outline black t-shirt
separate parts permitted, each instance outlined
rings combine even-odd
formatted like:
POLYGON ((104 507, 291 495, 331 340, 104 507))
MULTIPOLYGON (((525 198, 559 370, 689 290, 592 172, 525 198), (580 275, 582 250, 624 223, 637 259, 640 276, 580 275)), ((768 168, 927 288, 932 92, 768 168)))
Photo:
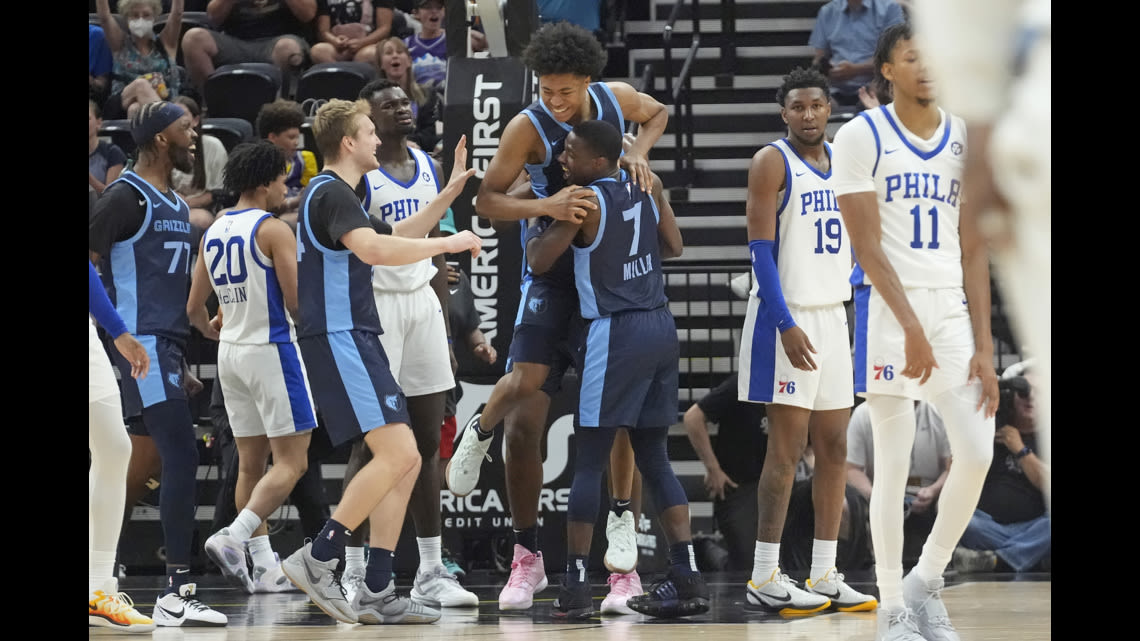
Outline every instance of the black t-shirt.
POLYGON ((709 421, 719 424, 718 434, 712 438, 713 449, 723 471, 737 484, 759 480, 767 446, 766 426, 767 422, 765 404, 738 401, 737 392, 738 375, 733 373, 697 402, 709 421))
POLYGON ((358 228, 370 225, 380 233, 391 233, 390 226, 366 214, 355 191, 335 173, 330 170, 326 170, 317 175, 330 175, 335 177, 337 182, 345 187, 321 189, 309 199, 308 207, 311 217, 309 224, 315 238, 322 246, 336 250, 347 249, 339 240, 344 234, 358 228))
MULTIPOLYGON (((114 243, 124 241, 136 234, 144 222, 147 210, 146 202, 138 191, 127 182, 116 182, 107 188, 95 204, 93 214, 89 220, 89 249, 104 257, 108 256, 114 243)), ((173 192, 168 191, 167 196, 174 202, 173 192)))
MULTIPOLYGON (((328 15, 330 19, 330 25, 335 25, 361 22, 363 10, 363 0, 317 0, 317 15, 328 15)), ((380 8, 394 9, 394 0, 372 0, 373 10, 380 8)), ((374 16, 371 26, 375 28, 375 21, 374 16)))
POLYGON ((237 0, 220 28, 223 33, 244 40, 254 40, 290 34, 310 40, 312 36, 310 26, 298 20, 285 0, 237 0))
MULTIPOLYGON (((1002 443, 995 443, 994 455, 982 489, 977 508, 990 515, 999 524, 1021 523, 1035 519, 1045 514, 1044 494, 1031 482, 1022 469, 1021 462, 1002 443)), ((1036 441, 1035 434, 1022 434, 1022 440, 1026 446, 1036 450, 1036 441)))

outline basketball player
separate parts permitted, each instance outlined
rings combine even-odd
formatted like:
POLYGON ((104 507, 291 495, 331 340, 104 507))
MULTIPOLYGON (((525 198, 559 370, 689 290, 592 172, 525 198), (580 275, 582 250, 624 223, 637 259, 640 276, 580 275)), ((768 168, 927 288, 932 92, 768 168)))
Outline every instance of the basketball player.
POLYGON ((850 299, 851 250, 830 183, 832 174, 831 153, 825 130, 831 112, 828 81, 819 71, 796 68, 785 77, 775 96, 789 135, 756 152, 752 160, 748 179, 747 226, 755 280, 748 303, 740 350, 739 400, 767 404, 768 446, 758 485, 758 524, 753 571, 745 595, 749 604, 786 615, 814 613, 829 607, 842 611, 872 610, 878 605, 874 597, 851 589, 834 567, 846 485, 846 431, 853 403, 851 355, 844 302, 850 299), (807 446, 809 431, 816 460, 813 477, 814 536, 811 569, 803 590, 779 570, 780 544, 797 465, 807 446))
MULTIPOLYGON (((326 165, 303 192, 297 227, 299 318, 297 333, 314 398, 324 417, 332 446, 362 437, 374 457, 357 472, 321 533, 281 563, 284 574, 330 616, 345 623, 429 623, 439 619, 440 612, 395 595, 391 554, 372 554, 363 581, 356 584, 353 601, 347 601, 336 568, 343 567, 344 547, 352 531, 368 518, 373 525, 372 540, 379 549, 394 550, 409 497, 419 473, 421 459, 409 423, 405 397, 394 379, 378 335, 382 333, 372 289, 372 265, 405 265, 446 252, 478 251, 482 242, 470 231, 443 238, 404 238, 375 231, 354 190, 366 172, 378 167, 375 153, 378 144, 368 102, 333 99, 319 109, 314 120, 314 135, 326 165)), ((446 186, 437 197, 444 208, 457 196, 472 171, 466 171, 446 186)))
MULTIPOLYGON (((121 376, 122 409, 132 438, 131 468, 147 464, 145 452, 156 450, 161 460, 160 511, 166 555, 166 588, 158 597, 152 617, 158 626, 226 626, 226 616, 209 608, 196 599, 196 583, 190 582, 191 545, 195 529, 195 491, 198 455, 191 413, 182 384, 183 355, 190 328, 186 314, 191 246, 189 207, 171 187, 171 170, 192 172, 196 137, 189 114, 179 105, 162 101, 143 105, 131 121, 131 134, 138 148, 138 159, 133 169, 125 171, 98 199, 89 227, 89 245, 92 262, 99 265, 108 294, 132 334, 147 348, 151 364, 145 379, 121 376), (134 441, 154 441, 135 447, 134 441)), ((112 357, 121 374, 132 371, 133 365, 114 352, 112 357)))
POLYGON ((230 154, 224 169, 225 190, 241 195, 233 208, 221 211, 215 222, 203 233, 186 310, 191 324, 209 340, 218 340, 217 375, 238 453, 239 465, 234 496, 237 517, 205 540, 205 551, 226 576, 238 583, 247 593, 288 591, 294 588, 282 572, 269 540, 265 519, 283 503, 307 469, 311 431, 317 424, 307 373, 296 344, 297 288, 296 240, 292 228, 271 214, 287 197, 287 162, 273 142, 242 143, 230 154), (211 326, 206 306, 210 294, 216 294, 223 323, 220 332, 211 326), (251 576, 246 563, 246 545, 254 568, 251 576), (265 472, 271 453, 274 466, 265 472))
POLYGON ((1035 392, 1038 440, 1043 461, 1049 461, 1048 443, 1051 374, 1051 4, 1043 0, 968 0, 948 6, 938 2, 916 2, 916 25, 937 25, 937 29, 925 28, 932 67, 938 79, 943 102, 965 120, 971 145, 965 168, 963 209, 974 210, 990 246, 1002 297, 1008 301, 1011 319, 1027 352, 1039 359, 1035 392))
POLYGON ((687 498, 669 463, 666 446, 669 425, 676 421, 679 350, 674 319, 668 308, 661 263, 663 255, 676 256, 682 251, 681 235, 673 216, 662 216, 658 203, 662 200, 660 183, 651 177, 651 194, 624 180, 618 163, 622 150, 622 131, 606 121, 596 119, 579 122, 568 135, 559 160, 572 184, 588 185, 597 203, 582 222, 557 221, 527 246, 531 269, 537 274, 546 273, 572 246, 575 284, 579 295, 580 313, 587 322, 581 356, 582 387, 575 430, 577 452, 567 518, 567 569, 551 614, 558 619, 583 619, 594 614, 587 573, 590 544, 598 510, 598 487, 618 428, 626 427, 644 485, 653 495, 670 548, 668 576, 647 593, 627 599, 627 606, 635 612, 666 618, 704 613, 708 610, 709 591, 694 562, 687 498), (656 230, 665 226, 662 243, 656 230))
MULTIPOLYGON (((411 264, 398 266, 378 266, 373 269, 373 286, 377 310, 384 333, 379 337, 397 382, 407 398, 408 412, 422 462, 408 507, 415 525, 420 561, 410 597, 430 607, 476 607, 478 596, 464 589, 442 563, 439 448, 447 393, 455 385, 447 304, 449 297, 445 256, 441 254, 411 264)), ((373 219, 391 226, 394 234, 410 237, 440 237, 439 223, 447 211, 447 205, 433 204, 441 188, 442 167, 422 149, 408 147, 408 136, 416 132, 410 99, 399 85, 383 78, 369 83, 360 91, 360 98, 368 101, 381 145, 376 150, 379 167, 365 174, 362 185, 363 205, 373 219)), ((362 544, 364 528, 357 528, 346 552, 346 572, 362 572, 365 567, 362 544)), ((353 447, 345 476, 346 484, 370 456, 366 447, 358 442, 353 447)), ((465 170, 465 138, 460 139, 455 167, 460 174, 465 170)), ((387 551, 373 547, 371 553, 383 554, 387 551)))
POLYGON ((119 388, 109 359, 95 327, 96 320, 111 337, 116 348, 130 366, 130 376, 136 379, 145 377, 150 365, 150 359, 145 347, 132 335, 110 301, 94 266, 89 263, 89 440, 91 458, 89 477, 89 626, 105 627, 128 632, 149 632, 155 629, 154 621, 138 612, 128 596, 118 591, 118 582, 114 572, 117 548, 125 502, 125 484, 131 449, 131 442, 123 427, 119 388))
POLYGON ((870 501, 871 526, 881 603, 878 639, 939 641, 959 639, 941 598, 942 575, 975 508, 992 456, 998 391, 990 323, 989 259, 973 213, 960 207, 966 139, 962 120, 940 109, 921 46, 908 22, 888 28, 881 35, 873 61, 880 82, 890 83, 893 103, 863 112, 838 130, 833 147, 833 185, 858 263, 853 271, 856 312, 854 373, 856 393, 865 396, 872 423, 876 477, 870 501), (933 527, 915 567, 903 579, 902 568, 904 494, 915 430, 913 401, 929 401, 943 417, 953 457, 933 527))
MULTIPOLYGON (((557 159, 568 131, 579 122, 604 119, 621 132, 627 119, 640 124, 639 136, 620 162, 636 187, 647 192, 652 183, 647 153, 664 131, 669 116, 663 104, 623 82, 590 82, 604 67, 606 53, 592 33, 565 21, 544 26, 532 36, 522 59, 537 76, 541 97, 510 120, 483 178, 476 202, 476 213, 491 220, 520 221, 524 237, 528 219, 539 219, 544 226, 553 220, 579 220, 596 204, 585 198, 593 192, 567 183, 557 159), (527 171, 535 198, 516 198, 507 193, 522 171, 527 171)), ((500 609, 526 609, 532 607, 533 595, 548 586, 537 539, 538 501, 542 483, 541 438, 551 398, 560 388, 563 374, 572 360, 567 341, 578 310, 569 251, 543 276, 533 276, 525 265, 519 309, 506 366, 507 373, 497 382, 484 409, 470 420, 448 466, 448 486, 455 495, 467 495, 476 485, 480 465, 490 446, 493 429, 506 418, 506 482, 516 539, 510 577, 499 598, 500 609)), ((631 573, 637 561, 633 513, 622 506, 632 493, 632 487, 615 487, 614 519, 608 521, 605 563, 613 572, 631 573)), ((615 470, 615 476, 632 480, 632 470, 615 470)), ((618 457, 628 469, 634 457, 618 457)))

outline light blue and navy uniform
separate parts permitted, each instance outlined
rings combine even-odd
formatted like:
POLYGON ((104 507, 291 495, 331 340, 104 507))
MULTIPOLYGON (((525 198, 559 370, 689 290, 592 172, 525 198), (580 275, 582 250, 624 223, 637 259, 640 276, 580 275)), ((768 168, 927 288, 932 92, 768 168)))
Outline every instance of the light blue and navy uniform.
MULTIPOLYGON (((531 273, 525 256, 526 242, 546 229, 554 220, 543 216, 528 228, 527 221, 522 221, 521 236, 523 251, 520 305, 516 316, 515 329, 508 355, 506 368, 509 372, 514 362, 530 362, 550 365, 550 374, 541 389, 551 395, 558 391, 564 371, 573 361, 581 320, 577 313, 577 295, 575 291, 572 258, 569 250, 561 256, 549 270, 539 277, 531 273)), ((564 148, 565 139, 573 126, 556 120, 541 100, 537 100, 522 111, 533 124, 545 146, 545 156, 543 162, 525 165, 535 196, 542 198, 555 194, 567 185, 561 165, 557 160, 564 148)), ((603 81, 589 84, 588 91, 597 119, 607 121, 620 131, 624 130, 624 115, 611 89, 603 81)))
MULTIPOLYGON (((116 182, 128 183, 137 193, 140 207, 145 203, 146 212, 138 232, 128 239, 112 244, 109 254, 102 257, 102 278, 109 297, 130 333, 134 334, 150 355, 151 366, 145 379, 137 380, 128 375, 121 376, 121 385, 124 417, 140 416, 144 408, 172 399, 186 400, 182 384, 182 361, 190 327, 185 308, 188 296, 191 247, 191 231, 188 205, 174 192, 162 193, 132 171, 125 171, 116 182)), ((117 350, 108 350, 120 373, 130 373, 131 367, 117 350)))
POLYGON ((588 247, 573 246, 575 282, 579 295, 581 314, 588 324, 584 348, 578 423, 584 427, 665 427, 677 421, 679 347, 674 319, 668 308, 657 228, 660 215, 652 196, 629 183, 606 177, 591 184, 599 203, 600 221, 596 237, 588 247))
POLYGON ((373 227, 353 188, 334 174, 326 171, 313 178, 303 193, 298 219, 298 290, 300 313, 297 334, 316 404, 327 425, 331 442, 335 446, 380 426, 392 423, 410 423, 404 394, 394 379, 379 338, 382 331, 373 294, 372 268, 339 243, 339 237, 357 227, 373 227))

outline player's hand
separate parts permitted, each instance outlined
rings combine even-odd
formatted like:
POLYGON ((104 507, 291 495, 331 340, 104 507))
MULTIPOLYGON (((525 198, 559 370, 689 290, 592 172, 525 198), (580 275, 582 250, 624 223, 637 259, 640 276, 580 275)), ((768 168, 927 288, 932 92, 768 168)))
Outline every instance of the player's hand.
POLYGON ((223 314, 222 307, 219 306, 215 315, 209 322, 209 328, 215 333, 212 338, 212 340, 219 340, 219 335, 223 325, 223 314))
POLYGON ((149 370, 150 358, 144 346, 129 332, 126 332, 114 339, 114 345, 131 366, 131 376, 137 380, 145 378, 149 370))
POLYGON ((445 190, 453 190, 456 196, 464 187, 468 179, 475 174, 475 169, 466 167, 468 152, 466 146, 466 136, 464 133, 458 141, 454 150, 454 164, 453 169, 445 190))
POLYGON ((644 192, 648 192, 653 184, 652 176, 647 156, 636 153, 627 152, 619 159, 619 164, 628 174, 632 183, 640 188, 644 192))
POLYGON ((930 377, 934 369, 938 366, 931 346, 921 329, 911 332, 907 332, 905 340, 905 352, 906 364, 901 374, 906 377, 920 379, 919 384, 925 384, 930 377))
POLYGON ((725 497, 725 486, 727 485, 737 489, 738 484, 725 474, 723 470, 718 467, 716 470, 708 471, 704 478, 704 486, 708 494, 710 500, 719 499, 723 500, 725 497))
POLYGON ((577 224, 583 222, 589 210, 596 210, 598 206, 592 189, 571 185, 567 185, 561 190, 545 199, 546 210, 551 217, 557 220, 563 220, 577 224))
POLYGON ((1021 451, 1025 446, 1024 442, 1020 433, 1013 425, 998 426, 995 435, 995 442, 1003 445, 1007 448, 1009 452, 1015 454, 1021 451))
POLYGON ((1000 400, 997 376, 992 361, 992 357, 982 352, 977 352, 970 360, 968 382, 972 381, 975 377, 980 380, 982 389, 976 410, 984 408, 986 418, 993 417, 996 413, 1000 400))
POLYGON ((493 365, 497 359, 497 352, 494 347, 488 342, 484 342, 477 345, 473 349, 473 355, 488 364, 493 365))
POLYGON ((797 325, 785 331, 780 336, 783 347, 791 365, 799 370, 811 371, 817 369, 816 363, 810 354, 817 353, 806 333, 797 325))
POLYGON ((481 238, 469 230, 462 230, 455 234, 443 238, 445 245, 445 253, 458 253, 470 251, 473 258, 477 256, 481 250, 482 242, 481 238))

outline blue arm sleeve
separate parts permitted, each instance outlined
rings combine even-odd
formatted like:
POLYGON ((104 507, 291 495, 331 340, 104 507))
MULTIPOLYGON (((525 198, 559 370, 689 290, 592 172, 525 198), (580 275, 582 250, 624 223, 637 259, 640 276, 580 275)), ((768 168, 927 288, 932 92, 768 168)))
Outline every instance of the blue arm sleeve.
POLYGON ((116 338, 124 333, 128 332, 126 325, 111 303, 97 272, 89 261, 89 311, 95 319, 108 333, 111 337, 116 338))
POLYGON ((774 242, 770 240, 754 240, 749 242, 749 247, 752 259, 752 265, 758 286, 757 295, 763 301, 761 311, 768 320, 774 323, 781 333, 796 326, 785 303, 779 281, 777 268, 773 253, 774 242))

